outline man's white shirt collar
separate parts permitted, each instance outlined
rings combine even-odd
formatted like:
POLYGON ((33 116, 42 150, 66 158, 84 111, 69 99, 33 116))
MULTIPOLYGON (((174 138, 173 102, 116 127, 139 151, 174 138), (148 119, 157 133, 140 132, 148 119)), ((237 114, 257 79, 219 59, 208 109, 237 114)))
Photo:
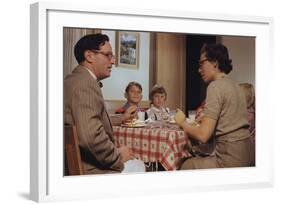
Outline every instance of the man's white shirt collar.
POLYGON ((97 79, 97 78, 95 74, 88 68, 84 66, 83 66, 90 74, 96 81, 97 79))

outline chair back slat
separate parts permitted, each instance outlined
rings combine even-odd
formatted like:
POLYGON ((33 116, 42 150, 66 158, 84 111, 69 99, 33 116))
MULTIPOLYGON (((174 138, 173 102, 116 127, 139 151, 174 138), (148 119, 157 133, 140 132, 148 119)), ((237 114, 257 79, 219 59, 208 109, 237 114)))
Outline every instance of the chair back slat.
POLYGON ((65 155, 67 174, 70 175, 83 175, 84 173, 81 157, 79 145, 77 131, 75 126, 65 125, 64 128, 64 133, 65 151, 65 155))

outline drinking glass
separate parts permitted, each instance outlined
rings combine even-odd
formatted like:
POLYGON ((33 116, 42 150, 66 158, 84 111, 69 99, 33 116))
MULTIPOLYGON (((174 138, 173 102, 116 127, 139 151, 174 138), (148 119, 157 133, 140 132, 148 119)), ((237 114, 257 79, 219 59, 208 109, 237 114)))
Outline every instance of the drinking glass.
POLYGON ((188 113, 188 118, 193 121, 195 121, 196 114, 196 110, 189 110, 188 113))

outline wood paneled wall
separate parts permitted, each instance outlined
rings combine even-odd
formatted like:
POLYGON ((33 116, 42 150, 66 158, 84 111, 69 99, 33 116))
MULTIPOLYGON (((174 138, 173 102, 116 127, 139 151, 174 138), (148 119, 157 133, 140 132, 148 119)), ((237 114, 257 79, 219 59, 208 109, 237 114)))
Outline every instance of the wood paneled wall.
POLYGON ((155 54, 155 71, 154 76, 155 82, 164 86, 167 92, 167 105, 172 109, 181 108, 179 109, 185 110, 186 88, 185 90, 186 81, 185 83, 186 77, 186 34, 176 34, 160 33, 156 33, 155 38, 155 54))

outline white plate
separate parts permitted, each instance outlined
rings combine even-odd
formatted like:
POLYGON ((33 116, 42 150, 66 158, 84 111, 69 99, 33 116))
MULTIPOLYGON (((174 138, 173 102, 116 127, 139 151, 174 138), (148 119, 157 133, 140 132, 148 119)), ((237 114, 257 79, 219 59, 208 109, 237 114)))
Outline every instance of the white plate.
POLYGON ((177 122, 175 120, 171 120, 167 122, 170 122, 168 123, 174 124, 177 122))
POLYGON ((135 124, 121 124, 122 127, 126 127, 133 128, 145 127, 147 125, 144 123, 139 123, 135 124))
POLYGON ((141 120, 138 120, 138 119, 133 123, 138 124, 145 124, 145 121, 141 120))

